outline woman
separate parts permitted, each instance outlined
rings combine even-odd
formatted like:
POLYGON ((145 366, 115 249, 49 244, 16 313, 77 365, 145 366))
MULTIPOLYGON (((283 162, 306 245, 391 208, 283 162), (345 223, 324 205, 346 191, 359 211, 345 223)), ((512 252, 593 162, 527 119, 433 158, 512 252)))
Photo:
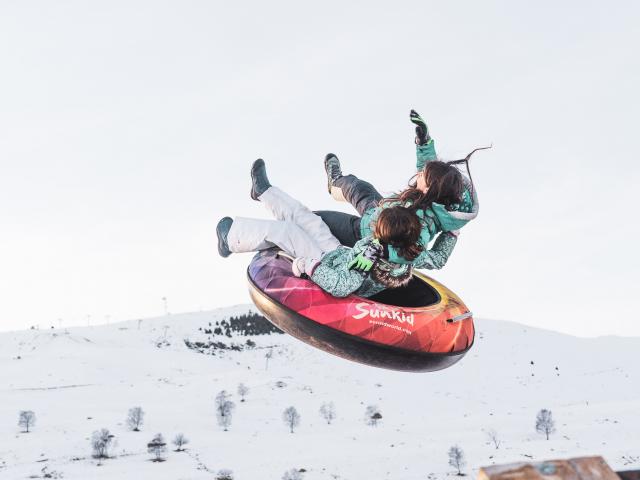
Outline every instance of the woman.
POLYGON ((253 252, 277 246, 295 258, 291 269, 296 276, 306 275, 328 293, 337 297, 344 297, 352 293, 366 298, 388 288, 395 288, 405 284, 411 279, 412 267, 408 264, 398 264, 384 259, 391 247, 406 258, 414 259, 423 252, 419 244, 421 225, 416 213, 400 206, 392 206, 379 214, 375 227, 351 248, 342 246, 319 216, 281 190, 271 185, 268 180, 264 161, 260 159, 254 162, 251 172, 252 178, 251 197, 263 203, 276 219, 267 220, 237 217, 233 219, 225 216, 217 225, 218 249, 221 256, 226 257, 232 253, 253 252), (356 263, 368 266, 368 273, 351 269, 356 263))
POLYGON ((417 112, 411 109, 410 118, 416 127, 417 174, 405 190, 385 200, 372 185, 352 175, 342 176, 339 159, 334 154, 328 154, 325 159, 329 193, 337 200, 350 202, 361 217, 338 212, 321 211, 317 213, 343 245, 352 245, 372 231, 381 213, 390 206, 401 205, 415 212, 421 222, 420 244, 423 248, 422 253, 413 259, 406 258, 393 247, 389 247, 389 260, 399 264, 409 264, 417 268, 440 269, 445 265, 456 243, 460 228, 478 215, 478 201, 470 180, 465 178, 453 164, 467 162, 471 154, 464 160, 447 163, 437 160, 434 143, 429 134, 427 126, 417 112), (427 246, 435 237, 435 242, 429 250, 427 246))

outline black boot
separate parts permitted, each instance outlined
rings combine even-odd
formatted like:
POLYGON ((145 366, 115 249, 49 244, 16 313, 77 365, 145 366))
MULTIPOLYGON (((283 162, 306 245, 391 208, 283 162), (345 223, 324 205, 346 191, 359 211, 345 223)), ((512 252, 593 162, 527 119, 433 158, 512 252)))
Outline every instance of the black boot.
POLYGON ((250 195, 252 199, 257 201, 259 200, 259 196, 263 194, 267 189, 271 187, 266 173, 266 169, 265 162, 261 159, 257 159, 253 164, 251 168, 251 172, 252 184, 251 191, 250 195))
POLYGON ((327 180, 328 192, 331 193, 331 187, 333 186, 333 182, 343 176, 341 169, 340 162, 336 155, 332 153, 328 153, 325 157, 324 163, 325 169, 327 176, 327 180))
POLYGON ((230 250, 228 244, 228 235, 231 227, 233 223, 233 219, 229 217, 224 217, 218 222, 216 230, 218 241, 218 251, 221 257, 226 257, 230 256, 232 252, 230 250))

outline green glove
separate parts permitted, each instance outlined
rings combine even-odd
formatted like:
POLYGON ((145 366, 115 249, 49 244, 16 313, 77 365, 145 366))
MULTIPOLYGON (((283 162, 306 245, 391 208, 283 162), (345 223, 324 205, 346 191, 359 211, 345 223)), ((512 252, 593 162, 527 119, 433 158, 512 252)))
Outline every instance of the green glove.
POLYGON ((413 108, 410 112, 410 121, 416 125, 416 137, 415 141, 417 145, 424 145, 429 142, 430 138, 427 125, 421 117, 413 108))
POLYGON ((364 257, 364 252, 362 252, 351 261, 348 265, 348 269, 355 269, 360 271, 367 272, 373 267, 373 261, 364 257))
POLYGON ((348 269, 354 269, 363 273, 369 272, 377 260, 382 256, 384 249, 377 239, 374 239, 369 245, 348 264, 348 269))

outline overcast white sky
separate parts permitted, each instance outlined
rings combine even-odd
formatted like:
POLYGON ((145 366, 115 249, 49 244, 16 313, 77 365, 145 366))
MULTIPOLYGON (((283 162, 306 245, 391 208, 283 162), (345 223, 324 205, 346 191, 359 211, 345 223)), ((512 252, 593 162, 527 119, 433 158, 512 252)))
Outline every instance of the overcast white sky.
POLYGON ((472 167, 481 203, 480 217, 465 228, 449 264, 434 275, 459 294, 478 317, 511 320, 579 335, 640 335, 640 316, 635 302, 640 294, 637 209, 640 60, 640 8, 637 2, 536 1, 396 2, 340 2, 92 1, 1 1, 0 8, 0 329, 104 322, 162 314, 164 295, 173 313, 249 302, 244 272, 251 255, 220 259, 215 246, 215 224, 223 215, 267 215, 249 196, 249 165, 257 157, 266 159, 271 180, 316 209, 349 209, 327 196, 322 161, 326 151, 338 153, 345 170, 367 178, 387 193, 402 187, 414 168, 413 132, 407 113, 414 107, 428 120, 442 158, 459 158, 476 146, 494 142, 494 149, 476 155, 472 167))

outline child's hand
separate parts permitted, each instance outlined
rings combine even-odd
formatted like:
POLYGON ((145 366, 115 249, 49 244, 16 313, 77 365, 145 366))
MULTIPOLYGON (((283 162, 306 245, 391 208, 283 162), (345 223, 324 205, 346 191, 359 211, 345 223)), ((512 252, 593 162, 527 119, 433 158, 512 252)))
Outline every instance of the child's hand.
POLYGON ((383 253, 383 247, 376 238, 367 245, 367 247, 348 264, 348 268, 357 270, 357 271, 365 273, 370 271, 373 266, 383 253))
POLYGON ((364 257, 364 252, 362 252, 351 261, 348 265, 348 269, 354 269, 359 271, 366 272, 370 271, 373 266, 373 261, 370 259, 364 257))
POLYGON ((304 257, 296 257, 292 263, 292 270, 293 274, 297 277, 308 278, 312 275, 315 269, 320 262, 316 259, 304 257))
POLYGON ((425 145, 430 139, 428 128, 425 122, 416 111, 412 109, 410 112, 410 118, 411 122, 415 124, 416 137, 415 142, 418 145, 425 145))

